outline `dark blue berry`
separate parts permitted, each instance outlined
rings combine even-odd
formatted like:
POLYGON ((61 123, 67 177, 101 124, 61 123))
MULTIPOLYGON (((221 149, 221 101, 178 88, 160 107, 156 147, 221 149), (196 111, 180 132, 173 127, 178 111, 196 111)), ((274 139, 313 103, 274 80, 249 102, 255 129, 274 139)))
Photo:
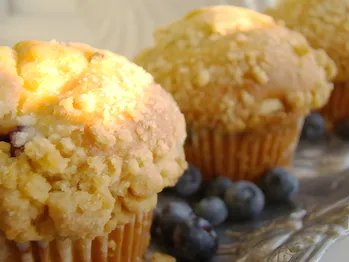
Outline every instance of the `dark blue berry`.
POLYGON ((153 215, 151 229, 151 234, 152 238, 156 239, 157 238, 162 237, 162 235, 160 227, 161 214, 161 210, 160 208, 156 208, 155 210, 154 208, 153 215))
POLYGON ((292 175, 287 169, 280 167, 275 167, 266 173, 263 177, 261 183, 261 187, 266 195, 267 199, 276 202, 287 202, 298 192, 299 186, 299 182, 296 176, 292 175))
POLYGON ((234 183, 234 185, 226 191, 224 199, 229 211, 229 215, 232 220, 246 220, 255 218, 259 216, 263 209, 265 204, 265 198, 263 192, 254 184, 250 182, 246 181, 239 181, 241 182, 234 183))
POLYGON ((315 112, 311 112, 305 119, 302 130, 302 138, 308 140, 312 141, 320 139, 324 135, 326 126, 326 124, 324 119, 319 113, 315 112))
POLYGON ((161 233, 164 237, 165 244, 170 245, 172 244, 171 239, 172 241, 173 232, 175 228, 177 225, 185 220, 191 219, 195 216, 191 207, 187 204, 183 202, 171 202, 164 206, 160 215, 159 228, 160 226, 161 233))
POLYGON ((201 173, 199 169, 193 165, 189 163, 189 167, 179 179, 177 183, 174 188, 174 189, 177 194, 178 195, 182 197, 187 197, 192 196, 198 192, 200 188, 202 180, 201 173))
POLYGON ((217 177, 211 182, 207 185, 206 191, 206 195, 209 196, 215 196, 219 197, 223 199, 224 197, 225 191, 233 185, 233 183, 229 178, 222 176, 218 176, 220 177, 217 177))
POLYGON ((335 133, 341 138, 345 140, 349 140, 349 119, 345 119, 340 122, 339 121, 336 125, 335 133))
POLYGON ((184 260, 190 262, 202 262, 211 261, 215 255, 217 250, 218 244, 218 238, 211 224, 207 221, 201 218, 196 217, 196 218, 189 220, 184 221, 177 226, 174 233, 174 244, 175 256, 180 260, 184 260))
POLYGON ((210 222, 213 226, 216 226, 224 222, 228 216, 228 211, 226 205, 223 200, 217 197, 212 196, 202 199, 195 207, 195 213, 196 215, 205 219, 210 222))

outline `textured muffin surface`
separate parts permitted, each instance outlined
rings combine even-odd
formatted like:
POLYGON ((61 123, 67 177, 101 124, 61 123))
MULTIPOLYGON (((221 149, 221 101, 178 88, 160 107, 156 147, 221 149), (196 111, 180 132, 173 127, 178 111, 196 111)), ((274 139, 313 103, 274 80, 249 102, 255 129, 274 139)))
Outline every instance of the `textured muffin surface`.
POLYGON ((155 32, 155 46, 145 50, 136 57, 135 61, 153 75, 156 80, 174 96, 186 118, 187 125, 209 128, 220 128, 231 131, 241 131, 265 126, 276 125, 291 115, 306 114, 311 109, 319 108, 327 102, 333 87, 330 81, 336 73, 336 68, 332 60, 321 50, 313 50, 304 37, 300 34, 276 24, 271 17, 247 9, 230 6, 217 6, 195 10, 182 19, 162 28, 155 32))
POLYGON ((266 10, 266 13, 278 20, 282 20, 285 24, 287 26, 302 33, 308 40, 313 47, 318 48, 323 48, 335 62, 338 69, 338 73, 335 79, 337 81, 345 81, 349 80, 349 46, 348 42, 349 36, 349 17, 348 13, 349 7, 349 0, 305 0, 301 1, 295 0, 281 0, 274 8, 266 10))
POLYGON ((173 185, 186 167, 183 150, 183 144, 186 136, 184 118, 171 96, 158 85, 148 73, 122 56, 80 44, 62 44, 55 42, 25 41, 17 44, 14 48, 0 47, 0 132, 2 140, 0 144, 0 230, 4 232, 7 238, 21 242, 32 240, 48 240, 59 237, 80 238, 93 238, 109 232, 117 226, 128 223, 131 215, 150 211, 156 204, 156 194, 166 186, 173 185))

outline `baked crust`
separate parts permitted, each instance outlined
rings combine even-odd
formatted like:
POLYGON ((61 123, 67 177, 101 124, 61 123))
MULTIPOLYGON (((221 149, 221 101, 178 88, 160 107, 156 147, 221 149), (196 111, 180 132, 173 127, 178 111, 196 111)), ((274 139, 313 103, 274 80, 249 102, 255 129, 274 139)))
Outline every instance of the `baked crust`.
POLYGON ((336 63, 339 72, 334 80, 340 82, 349 80, 349 46, 348 42, 349 36, 349 18, 348 14, 349 4, 349 0, 306 0, 302 1, 292 0, 281 0, 274 8, 264 11, 268 14, 285 23, 285 25, 303 34, 314 48, 323 48, 327 53, 336 63))
POLYGON ((171 96, 157 84, 149 74, 123 57, 104 50, 98 50, 83 44, 66 44, 54 42, 25 41, 17 44, 14 48, 0 47, 0 132, 4 138, 0 145, 0 230, 4 232, 7 238, 18 242, 38 240, 46 241, 61 237, 90 239, 107 233, 119 226, 129 222, 132 214, 149 211, 156 205, 157 193, 166 186, 173 185, 186 167, 183 146, 186 135, 184 118, 171 96))
POLYGON ((134 61, 149 71, 160 84, 174 96, 186 118, 188 126, 211 128, 219 128, 230 131, 242 131, 279 124, 291 115, 306 115, 310 110, 322 107, 327 101, 333 88, 331 81, 337 71, 334 64, 323 50, 314 50, 301 34, 276 24, 271 17, 243 8, 228 6, 217 6, 196 10, 190 13, 182 19, 162 28, 155 32, 156 45, 141 52, 134 61))

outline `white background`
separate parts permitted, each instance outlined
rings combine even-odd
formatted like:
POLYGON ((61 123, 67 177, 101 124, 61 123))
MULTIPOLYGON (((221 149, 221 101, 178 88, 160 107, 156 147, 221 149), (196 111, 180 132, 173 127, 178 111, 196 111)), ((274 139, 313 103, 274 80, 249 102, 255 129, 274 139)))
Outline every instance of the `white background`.
MULTIPOLYGON (((30 39, 41 40, 48 40, 55 39, 59 41, 74 42, 78 41, 87 43, 100 48, 106 48, 131 58, 142 48, 150 44, 154 28, 178 18, 190 10, 201 6, 223 4, 232 4, 246 6, 259 10, 272 3, 276 0, 228 0, 224 1, 214 0, 0 0, 0 45, 12 45, 17 41, 30 39)), ((321 262, 349 262, 349 237, 335 244, 325 255, 321 262)))
POLYGON ((55 39, 59 41, 79 41, 88 43, 97 47, 110 49, 128 57, 133 57, 139 49, 151 43, 152 32, 156 26, 167 23, 183 15, 190 10, 201 6, 223 4, 247 5, 255 9, 261 9, 265 7, 265 2, 260 0, 138 0, 0 0, 0 45, 12 45, 16 42, 25 39, 33 39, 48 40, 55 39))

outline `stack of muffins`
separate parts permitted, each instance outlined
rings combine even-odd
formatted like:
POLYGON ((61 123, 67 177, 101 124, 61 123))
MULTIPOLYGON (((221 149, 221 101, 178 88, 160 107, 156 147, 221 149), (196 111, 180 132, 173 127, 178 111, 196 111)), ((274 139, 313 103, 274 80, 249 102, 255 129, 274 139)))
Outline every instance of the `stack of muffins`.
POLYGON ((325 118, 332 128, 345 119, 349 118, 349 22, 349 0, 305 0, 301 1, 293 0, 281 0, 275 8, 266 10, 266 13, 285 23, 286 26, 303 34, 314 48, 323 48, 334 61, 338 69, 338 73, 334 80, 334 90, 327 104, 319 111, 325 118))
POLYGON ((183 146, 186 135, 184 118, 171 96, 155 83, 151 75, 125 58, 106 51, 98 50, 86 45, 49 42, 26 41, 17 44, 14 48, 0 47, 1 116, 0 173, 0 262, 25 262, 34 261, 45 262, 62 261, 79 262, 135 262, 142 258, 148 246, 152 213, 157 201, 157 195, 164 187, 173 185, 186 167, 183 146))
POLYGON ((143 51, 135 58, 135 62, 145 68, 167 90, 173 95, 186 118, 188 138, 185 146, 187 160, 201 167, 205 181, 211 180, 213 176, 221 175, 229 177, 233 180, 256 180, 272 167, 279 166, 289 167, 292 163, 294 153, 305 116, 313 109, 319 109, 327 102, 333 88, 331 81, 337 71, 333 62, 323 50, 313 49, 301 34, 279 25, 270 17, 248 9, 231 6, 217 6, 195 10, 179 20, 157 30, 154 35, 155 46, 143 51))

